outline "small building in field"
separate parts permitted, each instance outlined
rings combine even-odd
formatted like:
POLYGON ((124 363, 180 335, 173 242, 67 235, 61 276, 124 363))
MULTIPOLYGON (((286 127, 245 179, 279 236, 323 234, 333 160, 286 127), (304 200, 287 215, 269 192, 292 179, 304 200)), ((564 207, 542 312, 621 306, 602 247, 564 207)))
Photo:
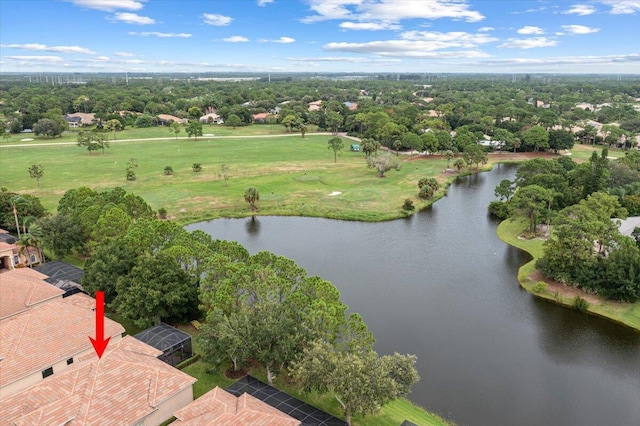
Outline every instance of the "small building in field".
POLYGON ((137 334, 133 337, 163 352, 158 358, 170 365, 175 366, 181 362, 193 356, 192 341, 191 335, 171 326, 161 323, 137 334))

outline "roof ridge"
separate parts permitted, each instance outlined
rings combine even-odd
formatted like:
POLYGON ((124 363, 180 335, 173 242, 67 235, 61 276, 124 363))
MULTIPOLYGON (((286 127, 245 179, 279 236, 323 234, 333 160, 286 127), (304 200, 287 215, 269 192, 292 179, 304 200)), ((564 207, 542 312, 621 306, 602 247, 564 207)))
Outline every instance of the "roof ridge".
POLYGON ((81 407, 79 407, 79 416, 82 409, 82 405, 86 406, 85 413, 81 416, 79 420, 80 424, 86 424, 89 414, 90 410, 95 387, 97 380, 99 365, 103 359, 99 358, 96 362, 91 363, 90 368, 85 386, 85 390, 81 397, 81 407))

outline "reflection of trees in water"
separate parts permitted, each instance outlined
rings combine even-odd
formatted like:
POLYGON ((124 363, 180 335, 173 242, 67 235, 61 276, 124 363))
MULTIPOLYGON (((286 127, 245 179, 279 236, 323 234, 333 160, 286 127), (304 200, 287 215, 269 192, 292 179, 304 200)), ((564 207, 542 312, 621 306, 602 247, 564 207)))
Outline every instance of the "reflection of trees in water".
MULTIPOLYGON (((638 367, 636 363, 640 356, 640 336, 631 330, 619 325, 597 317, 577 312, 569 307, 560 307, 549 301, 534 298, 534 309, 541 348, 556 362, 565 363, 588 360, 594 364, 617 366, 627 364, 629 372, 638 367)), ((623 369, 619 370, 611 369, 618 374, 622 374, 623 369)))
POLYGON ((259 234, 260 228, 260 223, 256 218, 255 216, 250 217, 245 223, 247 233, 252 236, 256 236, 259 234))

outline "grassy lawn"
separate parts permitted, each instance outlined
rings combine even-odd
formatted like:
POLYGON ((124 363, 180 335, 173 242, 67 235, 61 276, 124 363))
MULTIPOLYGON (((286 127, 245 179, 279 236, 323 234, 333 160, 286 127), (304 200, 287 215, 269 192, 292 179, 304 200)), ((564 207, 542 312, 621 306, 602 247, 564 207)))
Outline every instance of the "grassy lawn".
MULTIPOLYGON (((287 134, 286 128, 279 124, 268 125, 266 124, 257 124, 233 128, 222 125, 208 124, 203 124, 203 138, 210 136, 246 136, 287 134)), ((78 128, 73 128, 66 132, 59 138, 50 139, 45 137, 26 133, 10 135, 9 139, 0 141, 0 146, 19 144, 37 144, 44 143, 77 142, 77 133, 82 129, 78 128), (32 139, 31 142, 24 139, 32 139)), ((131 127, 116 133, 116 140, 146 139, 153 138, 171 138, 175 139, 175 134, 165 126, 163 127, 137 128, 131 127)), ((188 136, 184 128, 177 136, 181 139, 186 139, 188 136)), ((317 131, 317 126, 309 124, 307 132, 311 133, 317 131)), ((109 140, 113 142, 113 133, 109 133, 109 140)), ((90 127, 83 129, 90 130, 90 127)))
POLYGON ((557 303, 571 307, 573 306, 574 298, 577 294, 590 301, 588 312, 607 318, 636 329, 640 331, 640 302, 630 303, 622 303, 607 300, 601 297, 585 293, 577 289, 556 284, 550 287, 540 286, 540 282, 531 277, 536 271, 534 262, 543 255, 543 239, 528 240, 517 238, 527 227, 527 221, 523 219, 509 219, 502 222, 498 227, 497 233, 500 239, 509 244, 526 251, 532 255, 534 259, 521 267, 518 274, 518 278, 521 286, 536 296, 551 300, 557 303), (563 292, 564 288, 569 291, 563 292))
MULTIPOLYGON (((257 138, 144 141, 114 144, 103 154, 99 151, 89 155, 85 149, 72 145, 1 148, 0 165, 2 185, 12 191, 37 195, 48 210, 54 211, 58 201, 67 189, 88 186, 96 190, 110 189, 119 186, 142 197, 155 209, 166 208, 170 217, 184 223, 220 217, 239 217, 249 215, 250 209, 242 197, 246 188, 254 185, 260 192, 259 214, 317 216, 342 219, 373 221, 394 219, 406 215, 400 208, 406 198, 413 198, 419 208, 423 204, 417 198, 417 181, 422 177, 437 176, 443 184, 454 177, 443 173, 447 161, 439 155, 425 159, 399 156, 403 168, 398 172, 392 169, 385 178, 377 178, 375 171, 366 168, 364 154, 350 152, 346 147, 334 164, 332 151, 327 149, 328 136, 289 137, 257 138), (40 189, 26 171, 31 164, 42 164, 45 170, 40 189), (136 158, 140 167, 136 169, 137 180, 129 183, 125 178, 125 169, 130 158, 136 158), (219 175, 222 163, 229 167, 229 179, 226 183, 219 175), (164 166, 173 166, 174 176, 163 176, 164 166), (202 164, 203 171, 195 174, 191 168, 196 161, 202 164)), ((349 146, 349 140, 344 140, 345 146, 349 146)))
MULTIPOLYGON (((577 162, 588 161, 591 157, 593 152, 597 152, 598 156, 602 153, 603 145, 593 145, 575 144, 573 148, 570 150, 572 159, 577 162)), ((623 157, 626 151, 618 149, 613 148, 609 149, 608 157, 616 158, 623 157)))

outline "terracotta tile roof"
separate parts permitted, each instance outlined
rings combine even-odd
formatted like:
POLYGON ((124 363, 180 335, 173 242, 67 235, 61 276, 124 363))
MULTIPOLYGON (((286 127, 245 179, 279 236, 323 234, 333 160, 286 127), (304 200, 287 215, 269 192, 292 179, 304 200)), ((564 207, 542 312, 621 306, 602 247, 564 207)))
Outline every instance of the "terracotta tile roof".
POLYGON ((0 251, 5 251, 12 250, 13 252, 17 252, 17 246, 14 244, 10 244, 3 241, 0 241, 0 251))
MULTIPOLYGON (((95 305, 93 299, 83 294, 79 293, 72 296, 43 303, 21 313, 11 316, 0 321, 0 363, 0 388, 35 372, 41 371, 55 364, 92 348, 88 336, 95 336, 95 314, 90 307, 95 305)), ((120 336, 125 330, 121 325, 109 319, 105 319, 105 336, 120 336)))
POLYGON ((246 393, 238 397, 216 386, 215 388, 180 410, 173 414, 178 419, 175 424, 181 426, 281 426, 295 426, 300 425, 299 421, 246 393))
POLYGON ((94 355, 91 360, 79 363, 59 374, 53 375, 39 383, 0 401, 0 424, 17 426, 54 425, 79 426, 84 425, 128 425, 133 424, 154 412, 158 406, 171 397, 193 384, 195 379, 161 361, 151 354, 158 352, 132 337, 127 336, 115 345, 111 345, 100 360, 94 355))
POLYGON ((47 276, 29 268, 20 268, 5 272, 0 275, 0 319, 28 309, 32 306, 54 298, 61 298, 64 291, 59 289, 52 285, 43 281, 47 276))

